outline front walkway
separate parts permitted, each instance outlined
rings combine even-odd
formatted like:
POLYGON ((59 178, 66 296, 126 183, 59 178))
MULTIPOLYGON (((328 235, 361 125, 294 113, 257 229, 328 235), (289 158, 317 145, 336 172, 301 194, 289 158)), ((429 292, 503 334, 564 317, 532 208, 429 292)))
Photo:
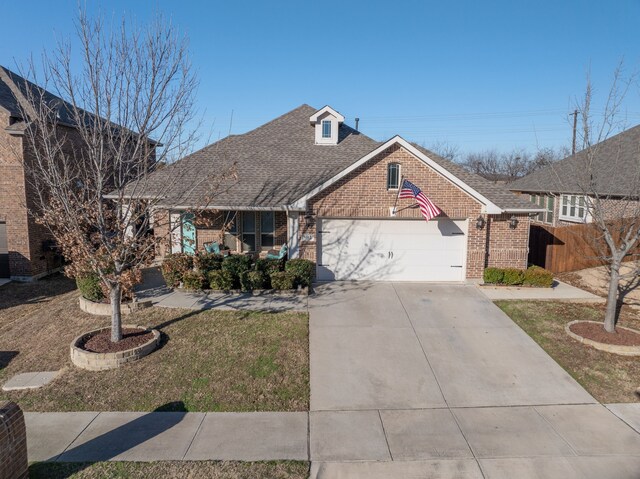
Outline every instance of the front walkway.
POLYGON ((211 309, 230 310, 245 310, 279 312, 286 311, 307 311, 307 296, 303 294, 298 294, 286 292, 262 293, 239 293, 189 292, 181 290, 168 288, 158 267, 144 269, 143 276, 143 283, 135 288, 136 296, 139 301, 151 300, 154 305, 160 307, 199 310, 211 309))
POLYGON ((605 303, 605 298, 596 295, 555 279, 554 284, 551 288, 545 288, 497 286, 482 286, 478 285, 478 289, 486 296, 493 301, 500 300, 522 300, 555 301, 605 303))
POLYGON ((425 477, 496 478, 531 477, 560 478, 596 477, 635 478, 640 467, 640 434, 591 397, 534 342, 473 285, 457 285, 406 283, 332 283, 317 288, 318 295, 310 299, 310 359, 311 375, 310 450, 313 477, 425 477))

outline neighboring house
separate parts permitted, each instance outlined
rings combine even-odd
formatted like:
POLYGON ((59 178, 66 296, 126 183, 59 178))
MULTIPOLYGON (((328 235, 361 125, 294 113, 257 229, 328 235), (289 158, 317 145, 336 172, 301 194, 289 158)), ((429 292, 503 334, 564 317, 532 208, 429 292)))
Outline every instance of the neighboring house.
POLYGON ((168 238, 161 253, 201 250, 205 241, 223 242, 235 251, 256 254, 288 244, 290 258, 303 257, 317 262, 317 280, 356 279, 411 281, 457 281, 480 278, 486 266, 523 268, 527 266, 529 214, 540 210, 501 186, 487 181, 436 155, 397 136, 383 142, 377 142, 345 124, 343 116, 328 106, 319 110, 303 105, 248 133, 228 137, 203 149, 152 175, 148 185, 150 196, 162 195, 164 210, 156 215, 170 215, 170 226, 156 227, 155 234, 168 238), (209 222, 193 225, 187 191, 193 187, 193 179, 203 177, 235 164, 236 179, 221 190, 210 202, 209 222), (426 223, 411 199, 398 200, 395 217, 391 214, 403 177, 415 183, 443 211, 439 217, 426 223), (158 190, 166 183, 159 179, 168 174, 185 179, 174 184, 172 191, 155 191, 153 177, 158 174, 158 190), (181 197, 179 205, 171 198, 181 197))
POLYGON ((589 212, 588 204, 589 198, 599 195, 612 219, 621 217, 621 208, 628 207, 629 198, 639 196, 640 150, 640 126, 636 126, 577 153, 528 175, 509 184, 508 188, 518 195, 522 195, 544 210, 533 217, 533 223, 559 227, 592 222, 589 212))
MULTIPOLYGON (((43 276, 60 267, 62 260, 48 231, 41 225, 36 224, 33 218, 28 214, 28 210, 34 207, 34 192, 26 174, 23 163, 29 156, 30 152, 24 133, 27 124, 24 120, 20 106, 21 93, 29 83, 23 78, 0 65, 0 278, 10 278, 18 280, 32 280, 43 276)), ((59 98, 47 92, 46 97, 53 102, 63 102, 59 98)))

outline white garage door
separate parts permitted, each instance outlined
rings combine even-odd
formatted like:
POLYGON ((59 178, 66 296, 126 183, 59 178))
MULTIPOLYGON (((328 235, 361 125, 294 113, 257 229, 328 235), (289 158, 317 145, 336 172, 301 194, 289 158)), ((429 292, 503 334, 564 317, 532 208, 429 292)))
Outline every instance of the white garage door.
POLYGON ((464 281, 467 237, 467 220, 454 221, 447 219, 432 220, 428 222, 421 220, 368 220, 318 219, 318 258, 317 277, 318 281, 341 280, 409 281, 464 281))

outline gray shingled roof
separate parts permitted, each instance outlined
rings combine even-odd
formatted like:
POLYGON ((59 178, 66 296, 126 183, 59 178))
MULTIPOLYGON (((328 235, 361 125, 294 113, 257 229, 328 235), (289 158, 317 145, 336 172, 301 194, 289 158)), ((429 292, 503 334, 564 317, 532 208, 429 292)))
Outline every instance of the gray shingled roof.
POLYGON ((508 211, 526 209, 531 210, 535 205, 515 195, 502 184, 493 182, 473 173, 468 171, 459 165, 442 157, 427 149, 417 144, 412 144, 420 151, 458 178, 502 209, 508 211))
POLYGON ((16 118, 22 118, 23 114, 18 102, 10 86, 3 79, 3 74, 6 74, 11 82, 19 89, 27 99, 27 91, 40 91, 48 105, 54 105, 58 110, 59 120, 70 125, 74 124, 71 105, 52 93, 30 82, 21 76, 0 65, 0 102, 0 106, 9 112, 10 115, 16 118))
MULTIPOLYGON (((150 195, 164 197, 163 203, 172 206, 187 206, 201 204, 215 180, 207 181, 207 176, 215 176, 217 172, 225 171, 235 162, 236 178, 223 182, 225 191, 219 191, 211 201, 211 206, 243 209, 248 207, 281 208, 293 203, 375 149, 382 144, 344 124, 340 125, 338 146, 316 145, 314 129, 309 123, 309 117, 317 110, 309 105, 303 105, 246 134, 231 136, 204 148, 165 168, 151 174, 144 190, 150 195)), ((507 210, 532 209, 532 204, 516 196, 501 185, 492 183, 433 153, 418 146, 421 151, 501 208, 507 210)))
POLYGON ((508 188, 513 191, 533 192, 566 193, 580 194, 594 192, 600 195, 618 197, 631 195, 636 196, 640 193, 638 189, 640 185, 640 125, 622 132, 584 150, 528 175, 509 184, 508 188), (593 188, 589 185, 593 177, 593 188))
POLYGON ((210 182, 203 181, 194 187, 194 183, 220 171, 226 171, 235 162, 236 179, 225 182, 232 185, 218 193, 212 201, 213 206, 236 207, 280 207, 290 204, 375 148, 379 143, 344 124, 340 125, 338 146, 315 145, 314 129, 309 122, 309 117, 317 110, 307 105, 303 105, 243 135, 233 135, 206 147, 151 175, 148 190, 151 195, 159 194, 170 184, 164 203, 185 206, 201 203, 210 182))

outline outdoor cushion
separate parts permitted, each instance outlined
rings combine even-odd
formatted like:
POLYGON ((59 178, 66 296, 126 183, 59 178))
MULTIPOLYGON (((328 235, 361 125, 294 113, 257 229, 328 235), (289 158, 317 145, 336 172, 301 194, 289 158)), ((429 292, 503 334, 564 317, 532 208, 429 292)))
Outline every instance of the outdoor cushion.
POLYGON ((217 242, 211 242, 209 243, 205 243, 204 246, 207 253, 220 254, 220 250, 219 246, 217 242))

